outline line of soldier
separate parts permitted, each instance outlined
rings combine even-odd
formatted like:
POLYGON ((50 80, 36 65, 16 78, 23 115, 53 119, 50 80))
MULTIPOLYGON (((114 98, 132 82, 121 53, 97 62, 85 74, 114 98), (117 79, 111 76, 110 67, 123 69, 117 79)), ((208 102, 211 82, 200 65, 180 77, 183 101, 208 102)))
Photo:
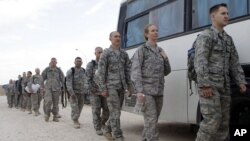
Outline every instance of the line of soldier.
POLYGON ((15 106, 23 111, 27 110, 30 115, 33 112, 35 116, 39 116, 40 103, 43 97, 44 101, 43 107, 44 113, 44 120, 48 122, 52 112, 53 116, 52 121, 57 122, 59 121, 59 96, 65 89, 63 84, 65 80, 67 90, 70 96, 71 114, 71 119, 73 120, 74 128, 80 128, 79 118, 84 104, 85 94, 90 93, 90 97, 92 106, 93 122, 96 134, 101 135, 105 134, 108 139, 123 140, 122 132, 120 126, 120 116, 123 99, 127 85, 130 85, 130 74, 129 70, 130 66, 130 61, 127 53, 120 49, 120 35, 117 31, 110 33, 110 40, 112 44, 109 49, 105 50, 102 56, 102 61, 100 60, 103 49, 100 47, 95 48, 96 59, 88 63, 86 70, 82 68, 82 60, 79 56, 75 58, 75 66, 69 69, 66 74, 66 79, 62 71, 57 65, 57 58, 51 58, 49 66, 40 74, 40 69, 36 69, 36 75, 32 76, 32 72, 28 70, 27 77, 25 71, 22 78, 20 75, 15 83, 11 80, 9 85, 7 94, 9 105, 12 108, 11 99, 15 92, 16 99, 15 106), (40 89, 36 92, 32 89, 32 84, 40 84, 40 89), (110 72, 99 71, 103 69, 110 72), (107 57, 109 58, 109 65, 107 61, 107 57), (103 76, 108 74, 108 76, 103 76), (110 133, 113 132, 113 135, 110 133))
MULTIPOLYGON (((119 32, 115 31, 110 33, 111 46, 103 51, 101 47, 97 47, 95 50, 96 59, 88 63, 86 71, 81 67, 83 60, 79 57, 75 58, 75 66, 68 70, 66 77, 66 86, 70 95, 70 99, 72 111, 71 116, 75 128, 80 128, 80 124, 78 120, 82 110, 84 98, 83 95, 89 91, 91 95, 91 99, 94 127, 98 136, 103 134, 109 139, 113 139, 116 141, 123 141, 124 139, 120 124, 121 109, 123 102, 126 89, 130 97, 134 88, 139 102, 143 103, 142 110, 144 118, 144 128, 142 136, 142 141, 159 141, 159 133, 157 127, 158 119, 162 108, 163 102, 164 76, 167 76, 171 71, 169 60, 164 50, 157 45, 158 33, 157 27, 153 24, 145 25, 144 32, 146 43, 138 47, 131 60, 126 52, 120 48, 121 42, 121 37, 119 32)), ((244 73, 239 63, 238 55, 232 39, 223 29, 228 23, 228 12, 226 4, 219 4, 210 8, 210 15, 212 22, 212 27, 203 31, 198 37, 196 43, 196 51, 194 64, 198 82, 201 113, 204 119, 201 123, 197 136, 196 141, 201 141, 224 140, 228 137, 229 123, 230 93, 229 81, 230 83, 229 72, 230 72, 239 86, 242 93, 246 92, 246 83, 244 73), (213 45, 214 34, 217 41, 213 45)), ((54 116, 53 121, 59 121, 57 117, 59 109, 58 105, 61 88, 64 80, 64 76, 60 68, 56 67, 56 59, 52 58, 49 66, 42 73, 43 82, 46 81, 45 86, 42 85, 41 91, 45 91, 44 100, 44 105, 45 121, 49 120, 51 110, 54 116), (51 109, 52 103, 54 108, 51 109)))

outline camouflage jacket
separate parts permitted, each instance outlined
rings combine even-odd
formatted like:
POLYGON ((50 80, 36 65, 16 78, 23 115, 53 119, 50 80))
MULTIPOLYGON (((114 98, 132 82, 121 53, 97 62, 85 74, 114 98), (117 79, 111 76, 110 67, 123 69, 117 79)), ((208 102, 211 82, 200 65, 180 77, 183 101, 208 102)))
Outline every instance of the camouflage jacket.
POLYGON ((74 68, 74 75, 73 77, 72 69, 69 69, 67 72, 66 79, 66 83, 67 89, 70 95, 79 94, 84 94, 86 93, 84 88, 84 84, 86 80, 85 71, 82 67, 81 69, 74 68))
POLYGON ((147 42, 145 45, 142 45, 137 49, 132 58, 131 78, 137 93, 143 93, 146 95, 163 95, 164 83, 164 76, 168 75, 171 71, 170 63, 169 62, 168 58, 163 59, 163 58, 160 53, 162 49, 163 48, 161 48, 157 46, 154 51, 154 48, 153 50, 147 42))
POLYGON ((86 73, 86 89, 88 89, 88 91, 92 94, 100 94, 100 82, 98 74, 97 76, 98 71, 97 73, 98 69, 98 62, 95 60, 93 60, 87 64, 86 73))
POLYGON ((230 80, 229 73, 237 84, 246 84, 244 73, 242 68, 239 63, 239 59, 238 54, 231 36, 230 36, 224 31, 220 33, 219 31, 212 26, 211 28, 205 30, 197 37, 194 62, 195 69, 197 76, 198 87, 207 87, 211 86, 220 87, 230 87, 230 80))
POLYGON ((15 93, 15 85, 13 84, 9 84, 7 88, 7 95, 14 95, 15 93))
POLYGON ((33 75, 28 84, 28 85, 30 88, 32 84, 39 84, 40 86, 40 88, 43 84, 43 79, 41 75, 33 75))
POLYGON ((119 53, 118 55, 111 45, 110 48, 105 49, 100 58, 98 66, 98 75, 99 75, 101 91, 109 89, 119 89, 124 88, 122 89, 127 89, 127 87, 131 85, 130 72, 131 62, 128 55, 124 50, 120 49, 119 48, 119 53))
POLYGON ((51 89, 53 91, 61 91, 62 86, 63 88, 64 80, 64 75, 60 68, 56 67, 56 69, 52 69, 49 67, 47 67, 42 73, 43 82, 42 85, 43 87, 44 81, 46 81, 45 85, 45 89, 51 89))

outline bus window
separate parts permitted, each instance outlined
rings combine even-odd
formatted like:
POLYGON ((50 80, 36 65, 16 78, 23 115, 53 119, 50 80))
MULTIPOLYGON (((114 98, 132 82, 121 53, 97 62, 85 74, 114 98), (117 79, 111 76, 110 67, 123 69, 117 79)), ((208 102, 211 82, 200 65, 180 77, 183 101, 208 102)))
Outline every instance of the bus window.
POLYGON ((167 1, 169 0, 131 0, 131 2, 128 2, 127 18, 131 17, 144 11, 149 9, 162 3, 167 1))
POLYGON ((145 41, 143 33, 143 30, 144 26, 148 24, 149 22, 149 17, 150 16, 146 15, 144 16, 143 16, 135 20, 128 22, 127 27, 126 42, 126 46, 131 46, 141 43, 145 41))
POLYGON ((185 31, 184 30, 184 1, 182 0, 176 0, 162 7, 152 11, 149 15, 149 23, 153 23, 154 24, 158 27, 159 31, 159 38, 167 36, 173 34, 181 32, 185 31))
POLYGON ((248 12, 250 15, 250 0, 249 0, 248 5, 249 3, 248 8, 248 12))
POLYGON ((229 14, 230 18, 234 18, 242 16, 247 15, 247 0, 241 0, 241 2, 239 2, 236 0, 192 0, 192 29, 200 27, 205 26, 212 23, 211 22, 209 16, 209 8, 214 5, 220 3, 226 3, 228 6, 230 12, 229 14))

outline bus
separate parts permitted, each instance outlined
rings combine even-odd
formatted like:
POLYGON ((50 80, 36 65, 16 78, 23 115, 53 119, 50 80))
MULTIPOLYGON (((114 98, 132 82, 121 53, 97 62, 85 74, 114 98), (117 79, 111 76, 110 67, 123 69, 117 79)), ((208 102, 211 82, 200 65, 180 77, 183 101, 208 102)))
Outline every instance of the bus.
MULTIPOLYGON (((250 63, 250 0, 169 0, 126 0, 121 3, 118 22, 117 29, 121 34, 122 38, 122 48, 126 50, 131 58, 138 46, 142 45, 145 42, 143 33, 143 29, 145 25, 150 23, 155 24, 158 28, 158 32, 159 36, 158 45, 164 49, 168 56, 171 65, 172 71, 165 79, 164 96, 164 101, 161 113, 159 119, 171 123, 187 123, 193 125, 198 125, 202 119, 199 107, 199 99, 197 89, 195 83, 191 83, 193 94, 191 95, 187 73, 187 53, 199 33, 206 28, 211 27, 211 22, 209 16, 209 8, 214 5, 220 3, 225 3, 228 5, 230 20, 229 25, 225 27, 225 31, 232 36, 238 52, 240 62, 244 70, 248 84, 248 89, 246 94, 240 94, 238 86, 232 81, 231 86, 232 91, 231 118, 230 124, 250 124, 250 63)), ((134 95, 130 98, 125 98, 123 110, 130 112, 132 112, 136 102, 136 96, 134 95)))

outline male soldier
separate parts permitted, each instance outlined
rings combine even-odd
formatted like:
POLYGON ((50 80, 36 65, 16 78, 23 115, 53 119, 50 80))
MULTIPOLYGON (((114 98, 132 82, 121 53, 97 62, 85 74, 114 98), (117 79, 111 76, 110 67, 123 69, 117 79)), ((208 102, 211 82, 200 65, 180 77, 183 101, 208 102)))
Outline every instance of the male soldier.
MULTIPOLYGON (((111 42, 111 44, 110 48, 104 50, 104 51, 100 58, 98 66, 98 73, 100 81, 100 85, 102 93, 101 94, 102 96, 107 97, 107 100, 108 108, 110 112, 109 123, 111 127, 113 134, 114 139, 117 141, 123 140, 123 135, 122 131, 120 127, 120 121, 121 109, 124 98, 124 94, 126 89, 131 86, 130 71, 130 67, 131 63, 129 59, 128 54, 123 50, 120 47, 121 40, 120 33, 116 31, 110 33, 110 37, 109 38, 111 42)), ((109 138, 110 134, 109 131, 106 130, 104 135, 109 138)))
POLYGON ((11 79, 10 79, 7 89, 7 97, 8 107, 11 108, 13 107, 14 102, 15 90, 15 86, 13 85, 15 85, 13 80, 11 79))
POLYGON ((25 89, 24 84, 24 83, 26 79, 26 72, 23 72, 23 75, 21 83, 22 88, 21 103, 21 111, 23 111, 24 112, 26 108, 27 102, 26 93, 24 89, 25 89))
POLYGON ((195 46, 196 46, 194 63, 197 76, 198 85, 199 89, 200 107, 203 118, 202 122, 200 124, 200 128, 197 134, 196 141, 216 141, 214 140, 222 141, 226 139, 228 135, 229 127, 229 122, 230 100, 231 102, 230 93, 230 80, 229 73, 235 81, 239 86, 242 93, 246 92, 246 83, 244 73, 239 63, 238 54, 235 47, 231 36, 230 36, 224 31, 224 27, 228 24, 228 10, 226 4, 219 4, 210 8, 210 15, 212 22, 212 26, 201 33, 198 37, 195 46))
POLYGON ((18 109, 20 106, 21 101, 22 89, 21 82, 22 80, 21 75, 18 75, 18 80, 16 82, 16 88, 15 103, 15 107, 18 109))
POLYGON ((25 105, 27 112, 28 110, 28 114, 32 114, 31 107, 31 94, 32 90, 31 89, 31 85, 29 84, 31 81, 32 76, 32 72, 30 71, 28 71, 27 74, 27 76, 24 82, 24 87, 25 94, 26 104, 25 102, 26 106, 25 105), (25 90, 26 86, 27 88, 28 86, 29 92, 25 90))
MULTIPOLYGON (((41 88, 40 87, 36 93, 33 90, 31 93, 31 99, 32 109, 34 112, 34 116, 38 116, 40 113, 39 111, 40 107, 40 103, 42 99, 42 95, 43 89, 41 88)), ((40 69, 38 68, 35 69, 36 74, 34 75, 33 76, 31 80, 30 81, 31 86, 33 84, 37 84, 41 86, 43 82, 43 79, 41 75, 40 74, 40 69)))
POLYGON ((95 130, 97 135, 103 135, 103 133, 101 129, 105 127, 105 124, 109 117, 109 110, 108 110, 106 98, 102 96, 100 91, 99 84, 100 86, 99 81, 97 74, 98 65, 99 59, 103 50, 101 47, 97 47, 96 46, 95 51, 96 60, 93 60, 87 64, 86 74, 87 86, 86 86, 90 94, 90 97, 92 108, 93 122, 95 130), (102 110, 102 115, 101 112, 101 108, 102 110))
POLYGON ((63 87, 64 81, 64 75, 60 68, 59 69, 56 65, 57 63, 57 59, 55 58, 51 58, 50 66, 46 68, 45 69, 42 73, 43 80, 42 87, 43 88, 45 89, 44 102, 44 111, 45 115, 44 117, 46 122, 50 121, 49 120, 50 114, 52 110, 53 116, 54 114, 53 121, 58 122, 59 122, 59 120, 57 116, 59 111, 59 105, 58 107, 59 101, 59 97, 61 93, 62 89, 60 88, 63 87), (45 88, 44 87, 44 81, 46 81, 45 88), (53 105, 53 109, 51 109, 52 103, 53 105))
POLYGON ((70 95, 70 102, 72 110, 71 113, 71 119, 72 119, 74 124, 74 128, 78 129, 80 128, 80 124, 78 120, 81 114, 82 109, 84 104, 84 96, 86 92, 84 89, 85 77, 85 70, 81 67, 82 65, 82 60, 80 57, 76 57, 75 60, 75 66, 68 70, 66 77, 66 86, 68 91, 70 95))

